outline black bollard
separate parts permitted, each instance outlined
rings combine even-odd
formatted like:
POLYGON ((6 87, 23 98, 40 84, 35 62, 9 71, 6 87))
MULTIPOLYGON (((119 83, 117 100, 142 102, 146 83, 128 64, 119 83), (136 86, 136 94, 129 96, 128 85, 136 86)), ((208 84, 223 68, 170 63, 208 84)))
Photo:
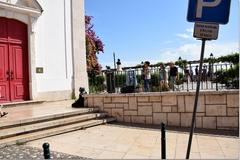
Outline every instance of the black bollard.
POLYGON ((166 128, 164 123, 161 123, 161 159, 166 159, 166 136, 165 131, 166 133, 166 128))
POLYGON ((50 155, 50 151, 49 147, 50 147, 49 143, 44 143, 42 147, 43 147, 44 157, 44 159, 51 159, 50 155))

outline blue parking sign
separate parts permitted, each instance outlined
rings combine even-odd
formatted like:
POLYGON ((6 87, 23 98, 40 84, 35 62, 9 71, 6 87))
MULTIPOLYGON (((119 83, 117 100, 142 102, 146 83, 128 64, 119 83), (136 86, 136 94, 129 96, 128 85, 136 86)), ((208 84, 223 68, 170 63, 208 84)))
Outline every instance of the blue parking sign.
POLYGON ((229 20, 231 0, 189 0, 188 12, 187 16, 187 20, 190 22, 204 22, 208 23, 227 24, 229 20))

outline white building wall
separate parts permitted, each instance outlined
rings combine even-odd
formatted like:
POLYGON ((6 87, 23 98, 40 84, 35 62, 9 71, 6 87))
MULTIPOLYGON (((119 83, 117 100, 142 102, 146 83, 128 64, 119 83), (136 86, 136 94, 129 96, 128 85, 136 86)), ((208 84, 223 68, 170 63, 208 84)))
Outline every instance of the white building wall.
POLYGON ((44 72, 41 74, 36 73, 37 92, 46 92, 57 91, 72 90, 72 62, 71 25, 71 8, 69 0, 38 0, 44 11, 38 19, 36 25, 35 35, 36 61, 36 67, 43 67, 44 72))
POLYGON ((0 10, 0 16, 8 18, 11 18, 22 21, 28 25, 29 63, 29 82, 30 100, 59 100, 68 99, 79 94, 78 87, 84 87, 88 92, 88 81, 86 63, 85 29, 84 8, 84 0, 37 0, 41 6, 38 5, 35 0, 14 0, 10 1, 6 0, 0 0, 0 2, 6 2, 4 3, 0 3, 0 7, 5 8, 0 10), (36 68, 40 67, 43 68, 43 73, 36 73, 36 68), (14 5, 8 5, 8 3, 12 3, 14 5))

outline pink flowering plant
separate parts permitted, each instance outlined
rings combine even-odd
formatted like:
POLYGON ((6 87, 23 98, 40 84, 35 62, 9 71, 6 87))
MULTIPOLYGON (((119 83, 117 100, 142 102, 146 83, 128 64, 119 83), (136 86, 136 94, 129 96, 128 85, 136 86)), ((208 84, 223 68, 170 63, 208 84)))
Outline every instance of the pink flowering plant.
POLYGON ((85 23, 86 41, 86 47, 87 65, 87 70, 90 77, 94 76, 100 73, 102 67, 101 66, 98 61, 97 54, 105 52, 104 51, 104 45, 102 41, 96 34, 93 28, 94 27, 91 21, 93 17, 91 16, 85 16, 85 23))

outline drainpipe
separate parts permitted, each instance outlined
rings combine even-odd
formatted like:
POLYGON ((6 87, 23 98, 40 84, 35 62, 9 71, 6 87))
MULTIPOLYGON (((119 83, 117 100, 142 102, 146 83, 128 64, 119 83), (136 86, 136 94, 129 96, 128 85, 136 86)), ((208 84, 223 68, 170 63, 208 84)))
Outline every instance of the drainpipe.
POLYGON ((72 0, 70 0, 71 14, 71 41, 72 55, 72 98, 75 98, 76 97, 75 92, 75 76, 74 72, 75 74, 74 61, 74 48, 73 41, 74 43, 73 34, 73 7, 72 0))
POLYGON ((66 0, 64 0, 64 40, 65 48, 64 46, 65 54, 65 68, 66 76, 65 74, 66 78, 67 80, 68 78, 68 58, 67 53, 68 55, 67 46, 67 38, 66 40, 67 36, 66 23, 66 0))

